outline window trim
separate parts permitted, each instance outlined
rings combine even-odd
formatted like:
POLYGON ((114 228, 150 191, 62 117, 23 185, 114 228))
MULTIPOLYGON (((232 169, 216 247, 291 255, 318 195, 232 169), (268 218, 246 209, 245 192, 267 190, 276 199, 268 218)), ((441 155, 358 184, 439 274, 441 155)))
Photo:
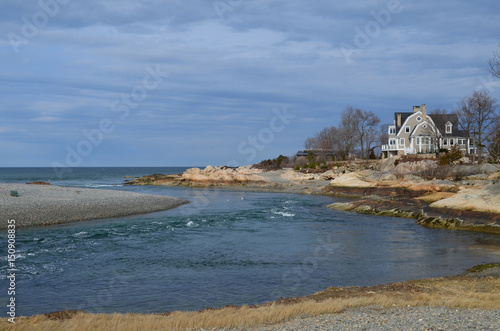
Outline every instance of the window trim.
POLYGON ((408 133, 410 132, 410 126, 406 126, 405 128, 405 132, 408 133))

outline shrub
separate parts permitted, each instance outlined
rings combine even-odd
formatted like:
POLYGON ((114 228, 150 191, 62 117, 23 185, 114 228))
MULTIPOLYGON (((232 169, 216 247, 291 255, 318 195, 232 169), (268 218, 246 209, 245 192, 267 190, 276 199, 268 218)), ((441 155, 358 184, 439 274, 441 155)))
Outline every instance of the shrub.
POLYGON ((282 155, 281 154, 278 158, 274 159, 272 159, 264 160, 259 163, 252 166, 254 168, 266 170, 277 170, 282 169, 282 164, 289 162, 289 158, 282 155))
POLYGON ((455 146, 453 146, 447 153, 440 157, 438 164, 441 165, 447 165, 457 161, 463 157, 463 155, 461 151, 455 146))
POLYGON ((307 157, 308 161, 312 162, 316 160, 316 155, 311 151, 309 151, 307 157))
POLYGON ((13 190, 11 192, 10 190, 10 195, 14 197, 19 197, 19 195, 17 191, 13 190))

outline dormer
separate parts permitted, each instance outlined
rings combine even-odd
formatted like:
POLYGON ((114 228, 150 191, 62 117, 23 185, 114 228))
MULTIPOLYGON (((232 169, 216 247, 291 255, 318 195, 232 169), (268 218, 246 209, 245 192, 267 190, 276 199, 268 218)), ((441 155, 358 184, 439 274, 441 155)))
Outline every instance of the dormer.
POLYGON ((445 125, 445 133, 447 134, 451 134, 453 131, 453 125, 449 120, 445 125))

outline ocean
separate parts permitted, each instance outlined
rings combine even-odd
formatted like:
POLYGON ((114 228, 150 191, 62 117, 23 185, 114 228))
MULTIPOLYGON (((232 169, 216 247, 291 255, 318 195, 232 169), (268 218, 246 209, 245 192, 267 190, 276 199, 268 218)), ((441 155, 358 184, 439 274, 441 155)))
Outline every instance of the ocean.
MULTIPOLYGON (((423 228, 410 219, 368 216, 329 210, 324 206, 341 200, 332 197, 277 193, 248 192, 236 190, 197 189, 150 186, 123 186, 124 178, 160 173, 166 174, 179 173, 187 168, 75 168, 67 176, 60 178, 49 168, 0 168, 0 182, 23 183, 35 181, 45 181, 57 185, 98 189, 120 190, 185 198, 191 203, 172 210, 144 215, 17 230, 16 235, 16 307, 18 315, 31 315, 70 309, 78 309, 96 313, 126 312, 157 313, 178 310, 193 310, 230 305, 257 304, 292 296, 305 296, 332 286, 366 286, 422 278, 455 275, 474 265, 500 261, 500 236, 476 233, 423 228)), ((7 234, 4 230, 0 235, 0 294, 0 304, 7 304, 9 283, 7 277, 7 234)))

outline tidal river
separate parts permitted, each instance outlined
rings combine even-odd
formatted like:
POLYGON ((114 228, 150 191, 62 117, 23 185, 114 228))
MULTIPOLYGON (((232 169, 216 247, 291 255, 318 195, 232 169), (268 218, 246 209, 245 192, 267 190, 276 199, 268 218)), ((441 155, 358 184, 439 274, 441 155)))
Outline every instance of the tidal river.
MULTIPOLYGON (((307 295, 331 286, 361 286, 457 274, 476 264, 500 261, 500 236, 424 228, 416 225, 414 220, 361 215, 329 210, 324 206, 338 200, 329 197, 288 194, 143 186, 133 187, 119 185, 125 175, 140 176, 147 174, 181 172, 182 168, 81 168, 64 178, 57 178, 50 169, 0 169, 0 182, 24 182, 42 180, 59 185, 113 189, 182 197, 192 202, 170 211, 145 215, 20 230, 16 232, 17 254, 16 304, 19 315, 30 315, 68 309, 79 309, 91 312, 131 312, 150 313, 177 310, 196 310, 208 307, 261 303, 285 297, 307 295)), ((7 234, 4 230, 0 235, 2 246, 0 287, 2 305, 7 303, 7 234)))

